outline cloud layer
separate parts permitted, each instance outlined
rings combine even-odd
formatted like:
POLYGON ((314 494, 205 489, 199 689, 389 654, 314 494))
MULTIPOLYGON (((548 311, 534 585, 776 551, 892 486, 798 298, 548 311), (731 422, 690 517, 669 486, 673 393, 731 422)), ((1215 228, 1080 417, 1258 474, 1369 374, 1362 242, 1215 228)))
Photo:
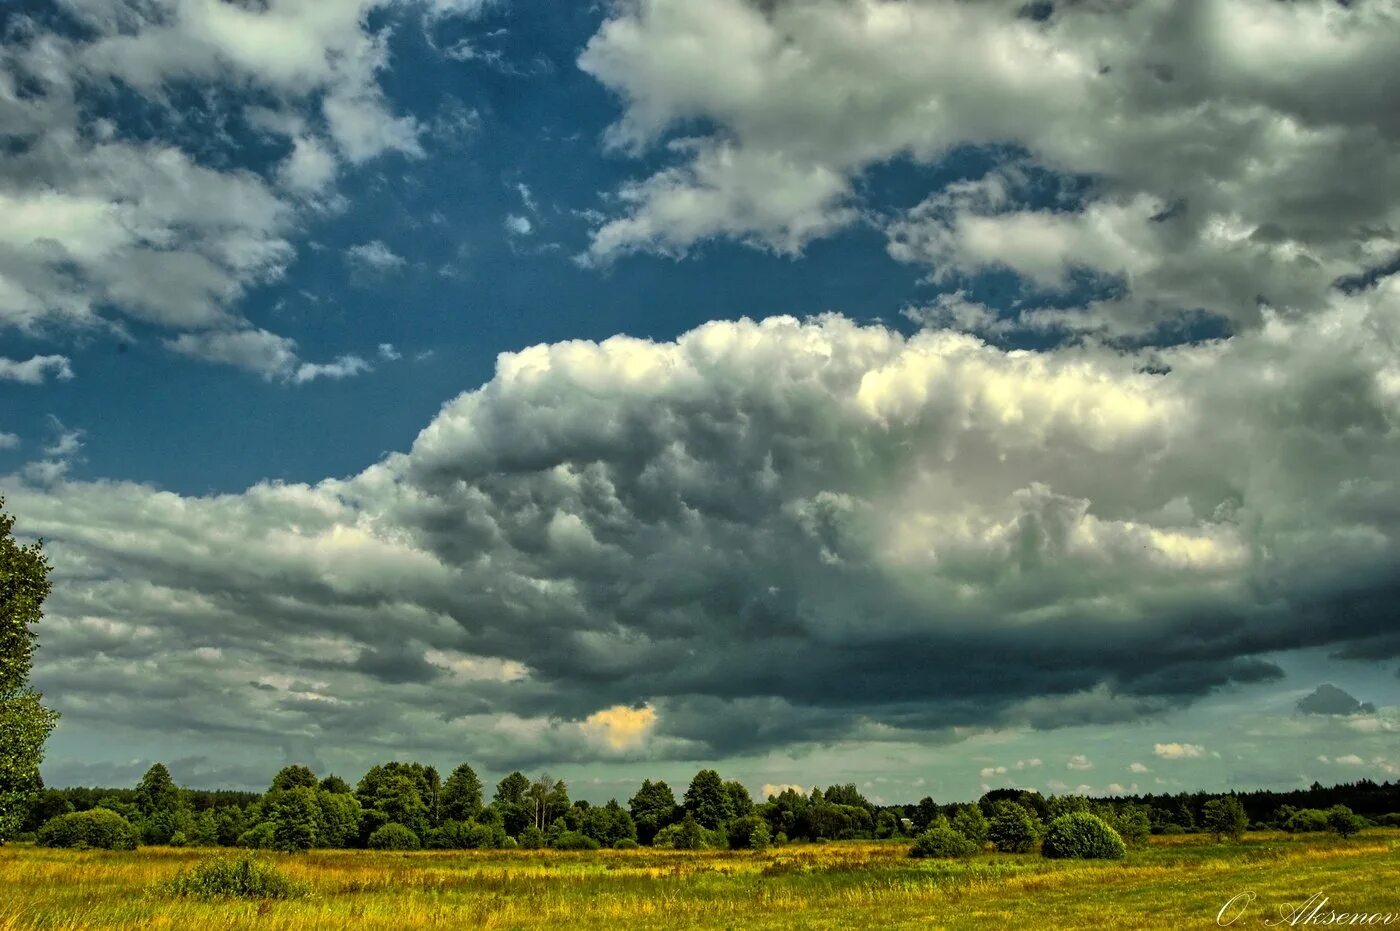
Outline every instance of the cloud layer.
POLYGON ((43 683, 75 719, 135 716, 152 728, 356 742, 408 731, 445 746, 471 730, 489 761, 642 755, 689 759, 836 738, 942 740, 974 728, 1124 722, 1179 706, 1223 685, 1279 676, 1259 655, 1302 646, 1367 644, 1387 623, 1385 594, 1397 568, 1400 284, 1390 280, 1297 321, 1273 317, 1253 335, 1138 354, 1087 347, 1009 352, 948 330, 908 336, 835 317, 708 324, 666 344, 626 338, 544 345, 501 356, 494 379, 448 403, 412 446, 351 478, 308 485, 260 485, 240 494, 198 499, 119 483, 17 484, 10 500, 26 531, 49 539, 62 576, 46 631, 43 683))

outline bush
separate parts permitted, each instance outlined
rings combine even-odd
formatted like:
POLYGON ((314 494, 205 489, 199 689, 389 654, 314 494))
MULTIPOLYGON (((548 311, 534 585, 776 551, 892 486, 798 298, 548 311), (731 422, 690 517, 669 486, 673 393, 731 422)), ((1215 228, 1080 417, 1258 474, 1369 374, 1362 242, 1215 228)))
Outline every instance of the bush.
POLYGON ((368 849, 395 851, 406 851, 419 849, 421 845, 418 837, 411 829, 398 823, 390 822, 377 829, 368 839, 367 843, 368 849))
POLYGON ((1389 813, 1375 817, 1374 822, 1377 826, 1386 827, 1400 827, 1400 813, 1389 813))
POLYGON ((122 816, 106 809, 94 809, 86 811, 69 813, 55 817, 42 826, 36 836, 40 846, 60 848, 131 850, 137 846, 138 836, 136 828, 122 816))
POLYGON ((980 807, 976 805, 964 805, 959 807, 952 820, 950 826, 980 847, 988 839, 989 824, 980 807))
POLYGON ((466 822, 450 820, 445 822, 438 828, 429 831, 425 839, 424 846, 430 849, 474 849, 493 848, 500 845, 500 839, 497 835, 498 829, 493 826, 476 822, 466 822))
POLYGON ((756 815, 749 815, 730 821, 727 828, 727 836, 729 847, 735 850, 762 850, 767 848, 770 842, 770 833, 766 820, 756 815))
POLYGON ((546 838, 543 832, 539 828, 532 824, 527 826, 521 831, 518 841, 518 847, 525 849, 539 849, 546 846, 546 838))
POLYGON ((1038 825, 1032 814, 1019 804, 1011 802, 1001 802, 988 826, 987 835, 998 851, 1012 853, 1026 853, 1034 847, 1039 835, 1038 825))
POLYGON ((1291 814, 1283 825, 1285 830, 1294 833, 1320 832, 1328 829, 1328 813, 1317 809, 1301 809, 1291 814))
POLYGON ((171 895, 205 898, 231 897, 257 899, 281 899, 306 896, 310 891, 306 885, 287 878, 271 862, 250 854, 234 857, 216 857, 203 861, 190 870, 169 881, 166 890, 171 895))
POLYGON ((237 839, 237 846, 252 849, 271 849, 274 843, 274 826, 272 822, 264 821, 243 832, 237 839))
POLYGON ((1122 859, 1126 853, 1125 844, 1117 832, 1101 818, 1087 812, 1076 812, 1056 818, 1047 830, 1042 846, 1042 853, 1044 857, 1064 859, 1122 859))
POLYGON ((615 849, 624 850, 638 849, 639 845, 637 841, 630 838, 624 838, 614 845, 615 849))
POLYGON ((553 841, 552 848, 560 850, 597 850, 601 846, 598 841, 580 832, 567 830, 560 833, 553 841))
POLYGON ((979 851, 980 846, 959 832, 943 824, 936 824, 917 838, 908 856, 915 858, 956 858, 972 856, 979 851))

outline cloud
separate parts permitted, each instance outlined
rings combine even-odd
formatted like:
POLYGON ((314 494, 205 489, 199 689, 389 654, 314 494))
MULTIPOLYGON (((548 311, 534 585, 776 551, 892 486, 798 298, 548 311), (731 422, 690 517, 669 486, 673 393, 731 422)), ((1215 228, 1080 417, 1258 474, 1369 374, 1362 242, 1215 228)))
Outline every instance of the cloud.
POLYGON ((307 212, 334 202, 334 183, 342 168, 390 153, 420 155, 420 127, 413 117, 394 114, 378 83, 388 63, 387 30, 370 26, 371 14, 394 10, 472 13, 473 3, 423 4, 416 0, 279 0, 250 4, 179 0, 95 0, 64 6, 65 18, 14 16, 0 58, 0 115, 11 141, 0 158, 0 326, 45 333, 125 328, 129 321, 153 324, 181 334, 253 330, 236 308, 250 288, 280 279, 296 254, 291 240, 307 212), (242 127, 261 135, 260 148, 283 146, 286 154, 265 166, 238 147, 242 127), (172 90, 197 89, 203 108, 177 107, 172 90))
POLYGON ((1303 312, 1318 305, 1339 279, 1362 279, 1400 254, 1400 166, 1391 98, 1400 82, 1400 12, 1391 4, 1277 3, 1266 0, 1197 3, 1057 4, 1047 17, 1026 16, 1020 0, 819 0, 811 2, 640 0, 616 6, 583 51, 578 64, 618 96, 623 110, 607 139, 628 154, 662 152, 662 167, 617 189, 585 257, 596 264, 639 250, 679 256, 710 238, 727 238, 788 255, 861 220, 885 228, 894 257, 930 268, 934 280, 948 284, 987 271, 1013 271, 1031 292, 1059 292, 1087 278, 1106 293, 1090 303, 1062 310, 1033 299, 1017 311, 1025 326, 1139 335, 1205 310, 1238 328, 1260 326, 1262 304, 1303 312), (921 204, 903 211, 865 202, 863 184, 875 167, 908 164, 950 168, 921 204))
POLYGON ((1154 745, 1154 753, 1157 757, 1169 760, 1192 759, 1201 758, 1204 754, 1204 748, 1200 745, 1180 743, 1159 743, 1154 745))
POLYGON ((510 235, 523 237, 531 235, 534 228, 530 219, 522 215, 517 215, 514 214, 507 216, 504 225, 506 230, 510 235))
POLYGON ((12 449, 18 447, 21 442, 20 437, 15 434, 0 431, 0 449, 12 449))
POLYGON ((206 361, 229 365, 255 373, 266 379, 301 384, 323 377, 337 379, 358 375, 372 370, 372 366, 362 358, 352 355, 345 355, 329 363, 311 363, 301 360, 297 354, 295 341, 260 329, 243 329, 183 334, 166 342, 166 346, 177 353, 206 361))
POLYGON ((586 736, 591 740, 599 743, 614 751, 634 749, 642 745, 657 723, 657 714, 649 704, 635 708, 622 705, 617 705, 594 713, 583 720, 580 726, 586 736))
POLYGON ((1080 771, 1088 770, 1093 768, 1093 764, 1086 755, 1081 754, 1070 757, 1066 765, 1069 770, 1080 771))
MULTIPOLYGON (((250 745, 291 734, 348 748, 370 746, 383 734, 411 734, 425 752, 473 738, 490 764, 613 758, 616 752, 581 726, 602 709, 651 707, 656 721, 633 753, 652 759, 699 760, 835 741, 950 743, 982 730, 1152 719, 1233 684, 1267 681, 1281 673, 1261 656, 1311 645, 1334 649, 1385 630, 1400 553, 1394 476, 1400 473, 1400 373, 1391 347, 1400 328, 1400 282, 1389 281, 1233 338, 1172 349, 1117 350, 1094 344, 1012 352, 948 330, 902 334, 835 316, 711 322, 666 343, 629 338, 544 344, 501 356, 492 379, 446 404, 411 445, 351 477, 306 484, 260 484, 242 493, 196 498, 129 483, 6 480, 10 507, 70 574, 55 591, 40 681, 75 726, 121 719, 150 732, 229 734, 250 745), (453 679, 441 656, 464 656, 520 675, 453 679), (174 661, 201 647, 220 651, 214 667, 174 661)), ((1200 745, 1162 743, 1158 759, 1200 758, 1200 745)))
POLYGON ((346 260, 356 267, 382 273, 398 270, 406 265, 406 261, 379 240, 373 240, 366 243, 349 247, 346 251, 346 260))
POLYGON ((804 796, 808 794, 809 790, 801 785, 790 783, 781 784, 764 783, 761 788, 760 795, 764 800, 780 795, 786 791, 792 791, 804 796))
POLYGON ((69 380, 73 378, 73 372, 68 358, 60 355, 33 356, 24 362, 0 357, 0 381, 12 381, 32 385, 42 384, 49 376, 62 380, 69 380))
POLYGON ((1329 684, 1324 684, 1297 702, 1297 710, 1305 714, 1322 715, 1340 715, 1373 714, 1376 710, 1372 703, 1362 703, 1341 689, 1329 684))
POLYGON ((1128 771, 1134 774, 1145 774, 1151 772, 1150 768, 1139 762, 1133 762, 1128 766, 1128 771))

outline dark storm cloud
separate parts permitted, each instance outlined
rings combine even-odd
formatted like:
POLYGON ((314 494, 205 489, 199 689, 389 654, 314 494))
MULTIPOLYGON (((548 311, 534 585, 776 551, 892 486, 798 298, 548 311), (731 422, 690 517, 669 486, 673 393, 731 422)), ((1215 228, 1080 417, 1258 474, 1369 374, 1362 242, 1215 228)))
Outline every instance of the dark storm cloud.
POLYGON ((1373 704, 1360 702, 1342 689, 1330 684, 1323 684, 1298 702, 1297 709, 1305 714, 1324 715, 1338 715, 1371 714, 1376 710, 1373 704))

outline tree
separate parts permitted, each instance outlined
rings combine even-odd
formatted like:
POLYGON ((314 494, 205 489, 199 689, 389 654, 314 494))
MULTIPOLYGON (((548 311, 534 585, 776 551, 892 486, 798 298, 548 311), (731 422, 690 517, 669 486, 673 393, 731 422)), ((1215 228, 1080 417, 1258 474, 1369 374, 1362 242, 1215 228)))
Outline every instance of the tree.
POLYGON ((480 779, 469 764, 463 762, 452 772, 443 786, 442 795, 442 816, 444 820, 469 821, 475 820, 483 808, 482 790, 483 786, 480 779))
POLYGON ((378 774, 371 782, 362 781, 356 795, 363 807, 380 812, 385 816, 385 823, 395 823, 407 827, 416 835, 424 835, 430 827, 429 810, 421 791, 422 785, 407 772, 395 771, 378 774))
POLYGON ((988 826, 987 835, 998 851, 1012 853, 1025 853, 1033 848, 1039 836, 1039 826, 1034 816, 1023 806, 1015 802, 1000 801, 995 804, 995 813, 988 826))
POLYGON ((925 796, 918 803, 911 819, 916 832, 921 833, 927 830, 937 819, 941 813, 940 807, 931 797, 925 796))
POLYGON ((698 772, 691 782, 685 794, 683 803, 686 810, 700 826, 710 829, 716 829, 729 820, 733 815, 730 799, 722 779, 714 769, 706 769, 698 772))
POLYGON ((299 787, 314 789, 318 787, 318 781, 313 771, 304 765, 290 765, 282 769, 275 775, 269 790, 273 792, 285 791, 299 787))
POLYGON ((140 814, 147 819, 159 813, 177 808, 180 801, 179 789, 175 784, 167 767, 161 763, 155 763, 144 774, 135 791, 135 803, 140 814))
POLYGON ((673 791, 666 782, 660 780, 653 782, 649 779, 644 781, 638 791, 628 802, 630 814, 636 826, 637 838, 641 843, 650 844, 657 832, 671 823, 677 806, 673 791))
POLYGON ((566 784, 561 780, 555 780, 546 773, 530 784, 527 794, 533 813, 533 822, 537 828, 542 830, 564 814, 570 807, 566 784))
POLYGON ((1206 802, 1203 811, 1203 825, 1207 831, 1213 834, 1218 844, 1225 837, 1237 840, 1243 835, 1248 825, 1248 818, 1238 798, 1233 795, 1229 795, 1206 802))
POLYGON ((724 783, 724 788, 730 804, 731 818, 737 818, 747 816, 754 812, 754 805, 752 797, 748 789, 741 783, 737 781, 728 781, 724 783))
POLYGON ((273 825, 273 848, 288 852, 302 851, 323 845, 324 818, 316 790, 305 786, 297 786, 279 794, 271 807, 271 818, 273 825))
POLYGON ((979 849, 987 840, 990 827, 989 823, 979 806, 975 805, 963 805, 958 808, 951 822, 952 829, 962 834, 977 845, 979 849))
POLYGON ((1349 807, 1339 804, 1327 810, 1327 825, 1329 830, 1346 839, 1360 832, 1365 825, 1363 819, 1353 813, 1349 807))
POLYGON ((348 794, 353 794, 354 790, 346 781, 337 775, 332 774, 320 781, 319 788, 323 791, 337 795, 348 794))
POLYGON ((0 497, 0 844, 20 828, 31 800, 43 786, 39 773, 44 745, 57 722, 58 715, 41 704, 41 695, 30 687, 29 680, 37 634, 35 628, 42 617, 42 604, 51 591, 50 566, 39 543, 21 547, 12 535, 14 519, 3 510, 4 499, 0 497))

